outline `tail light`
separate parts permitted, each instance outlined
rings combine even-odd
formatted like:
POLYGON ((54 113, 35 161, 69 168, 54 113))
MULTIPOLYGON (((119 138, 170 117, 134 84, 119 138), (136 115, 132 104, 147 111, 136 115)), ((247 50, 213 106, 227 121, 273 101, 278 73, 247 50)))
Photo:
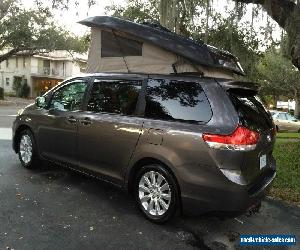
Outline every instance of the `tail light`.
POLYGON ((255 149, 257 142, 258 144, 259 138, 259 133, 256 132, 241 126, 240 126, 236 128, 236 129, 232 134, 228 135, 208 134, 204 133, 202 136, 204 141, 212 148, 219 149, 232 150, 249 151, 255 149))

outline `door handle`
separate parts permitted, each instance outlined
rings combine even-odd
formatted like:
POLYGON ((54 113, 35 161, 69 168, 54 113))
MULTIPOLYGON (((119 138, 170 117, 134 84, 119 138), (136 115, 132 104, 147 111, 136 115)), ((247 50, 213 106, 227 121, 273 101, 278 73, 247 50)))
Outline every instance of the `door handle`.
POLYGON ((88 125, 92 124, 92 122, 91 118, 86 117, 86 119, 85 117, 82 121, 81 119, 81 122, 83 125, 88 125))
POLYGON ((73 116, 71 116, 66 119, 71 123, 76 123, 77 121, 77 119, 73 116))

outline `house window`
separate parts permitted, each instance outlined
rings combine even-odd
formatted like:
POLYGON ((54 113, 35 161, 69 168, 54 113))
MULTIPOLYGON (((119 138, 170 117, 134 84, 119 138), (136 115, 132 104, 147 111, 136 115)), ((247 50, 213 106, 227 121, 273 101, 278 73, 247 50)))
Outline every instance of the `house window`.
POLYGON ((16 68, 18 68, 18 57, 16 57, 16 68))
POLYGON ((23 57, 23 68, 26 68, 26 59, 27 58, 23 57))
POLYGON ((43 63, 43 71, 44 75, 50 75, 50 60, 44 60, 43 63))
POLYGON ((113 57, 134 56, 142 56, 142 44, 144 43, 135 40, 117 35, 111 32, 101 30, 101 57, 113 57))
POLYGON ((66 63, 64 61, 62 65, 63 69, 63 76, 66 76, 66 63))
POLYGON ((6 63, 6 68, 10 67, 9 66, 9 60, 7 58, 6 63))
POLYGON ((9 86, 10 84, 10 78, 6 78, 6 86, 9 86))

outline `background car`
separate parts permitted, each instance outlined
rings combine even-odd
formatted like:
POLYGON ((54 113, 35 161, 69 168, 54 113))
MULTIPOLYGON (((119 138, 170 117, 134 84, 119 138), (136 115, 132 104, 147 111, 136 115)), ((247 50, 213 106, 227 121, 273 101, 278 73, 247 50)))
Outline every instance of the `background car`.
POLYGON ((272 110, 270 112, 272 115, 274 122, 275 123, 277 132, 282 131, 296 132, 300 133, 300 121, 296 118, 287 112, 277 111, 272 110))

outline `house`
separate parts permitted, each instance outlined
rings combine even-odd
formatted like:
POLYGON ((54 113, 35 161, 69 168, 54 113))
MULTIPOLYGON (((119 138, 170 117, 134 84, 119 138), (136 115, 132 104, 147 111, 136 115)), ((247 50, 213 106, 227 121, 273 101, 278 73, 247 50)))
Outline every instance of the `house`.
POLYGON ((10 57, 9 59, 0 63, 0 87, 4 87, 4 92, 9 93, 14 93, 13 86, 14 81, 18 81, 26 82, 30 88, 30 97, 35 97, 40 95, 70 76, 78 74, 85 71, 86 66, 87 56, 79 54, 71 54, 66 51, 52 51, 54 52, 40 54, 29 56, 24 53, 19 53, 15 56, 10 57))
POLYGON ((297 103, 293 100, 290 100, 286 101, 277 101, 277 103, 276 108, 279 109, 284 109, 289 111, 291 110, 295 110, 296 104, 297 103))
POLYGON ((208 77, 217 77, 229 79, 233 79, 235 74, 244 76, 244 72, 239 63, 237 58, 228 52, 217 49, 202 42, 197 42, 173 33, 161 25, 152 23, 136 23, 118 18, 106 16, 98 16, 85 19, 78 23, 91 27, 91 42, 87 65, 87 73, 104 72, 125 72, 138 73, 161 74, 196 74, 208 77))

